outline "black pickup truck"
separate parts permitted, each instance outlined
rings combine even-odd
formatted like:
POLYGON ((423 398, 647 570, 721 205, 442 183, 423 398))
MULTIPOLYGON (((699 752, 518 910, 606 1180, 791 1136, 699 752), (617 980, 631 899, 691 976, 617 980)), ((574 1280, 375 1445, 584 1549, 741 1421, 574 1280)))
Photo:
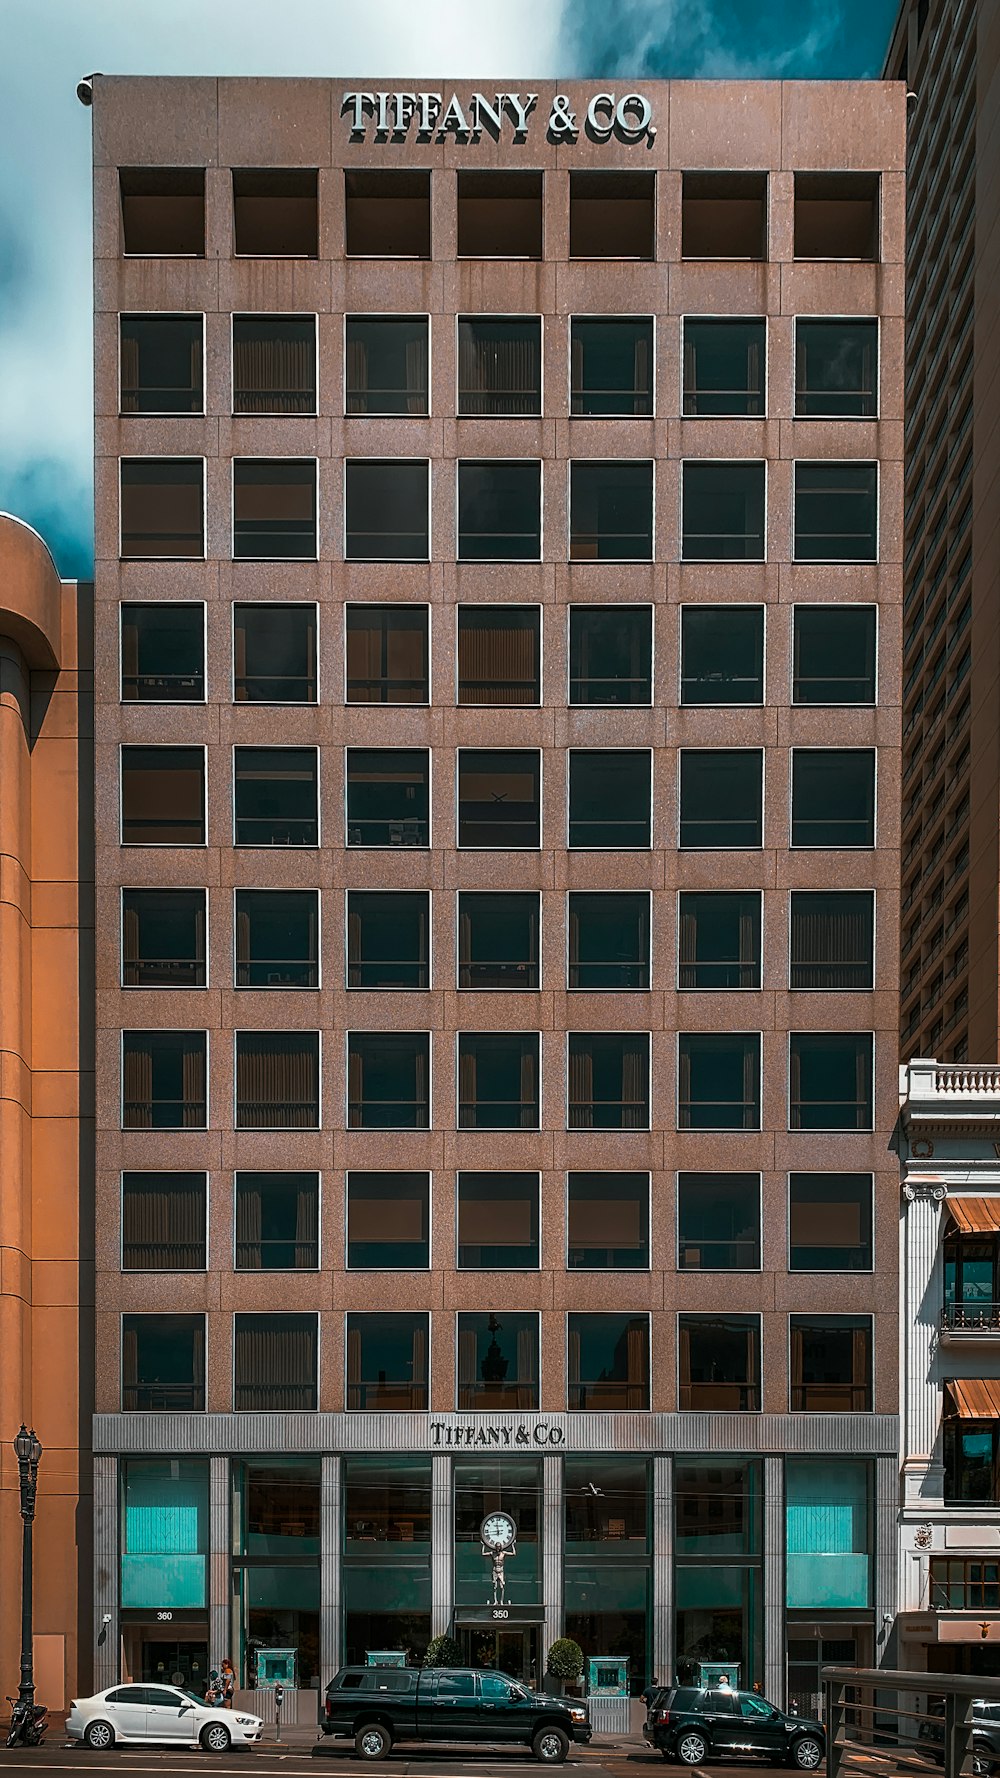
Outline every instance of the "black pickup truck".
POLYGON ((586 1707, 577 1701, 537 1694, 499 1672, 468 1669, 415 1669, 351 1666, 340 1669, 327 1687, 318 1722, 325 1736, 353 1737, 357 1757, 370 1761, 386 1759, 396 1742, 449 1741, 525 1744, 540 1762, 558 1764, 565 1759, 571 1741, 589 1742, 592 1731, 586 1707))

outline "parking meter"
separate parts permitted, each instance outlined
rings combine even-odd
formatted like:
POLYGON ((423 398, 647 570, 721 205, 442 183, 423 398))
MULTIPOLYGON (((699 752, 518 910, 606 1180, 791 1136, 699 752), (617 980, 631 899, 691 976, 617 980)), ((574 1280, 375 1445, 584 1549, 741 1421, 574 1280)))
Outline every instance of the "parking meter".
POLYGON ((281 1714, 284 1696, 284 1686, 280 1683, 276 1683, 274 1690, 275 1716, 276 1730, 276 1740, 280 1741, 281 1714))

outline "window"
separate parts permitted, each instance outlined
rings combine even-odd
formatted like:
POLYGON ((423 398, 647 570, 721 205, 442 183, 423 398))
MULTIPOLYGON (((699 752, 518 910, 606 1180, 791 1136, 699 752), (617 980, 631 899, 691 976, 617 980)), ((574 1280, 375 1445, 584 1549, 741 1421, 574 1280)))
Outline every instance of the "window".
MULTIPOLYGON (((393 1544, 397 1548, 376 1552, 388 1558, 395 1567, 401 1555, 420 1557, 429 1565, 431 1544, 431 1458, 390 1455, 345 1457, 343 1470, 345 1554, 349 1559, 373 1560, 372 1544, 393 1544), (404 1551, 399 1548, 400 1543, 411 1546, 404 1551)), ((401 1679, 415 1684, 416 1675, 412 1671, 382 1669, 377 1678, 382 1685, 393 1671, 401 1672, 401 1679)), ((340 1682, 344 1690, 356 1679, 360 1688, 361 1676, 344 1673, 340 1682)), ((375 1677, 372 1668, 365 1672, 375 1677)))
POLYGON ((426 606, 348 605, 346 611, 346 699, 349 704, 427 704, 429 695, 428 668, 428 615, 426 606))
POLYGON ((540 415, 541 410, 541 317, 515 318, 484 316, 458 318, 458 415, 467 416, 540 415))
POLYGON ((491 892, 461 892, 459 896, 458 986, 462 989, 528 990, 539 988, 539 896, 535 893, 491 892))
POLYGON ((236 1031, 236 1129, 317 1129, 320 1125, 319 1033, 307 1031, 236 1031))
POLYGON ((874 704, 876 695, 876 610, 875 606, 827 605, 794 607, 794 634, 793 703, 817 705, 874 704))
POLYGON ((679 953, 678 986, 681 990, 757 989, 761 988, 761 898, 758 892, 700 891, 682 891, 679 903, 679 953))
POLYGON ((820 1129, 871 1130, 873 1126, 873 1036, 871 1032, 790 1032, 789 1037, 789 1129, 820 1129))
POLYGON ((763 416, 766 410, 766 322, 764 318, 737 319, 728 318, 686 318, 684 323, 683 374, 683 413, 688 416, 763 416))
POLYGON ((708 1556, 737 1558, 760 1555, 762 1548, 763 1491, 760 1461, 722 1460, 712 1457, 677 1462, 675 1468, 675 1545, 678 1555, 695 1558, 708 1556))
POLYGON ((569 697, 570 705, 649 705, 652 701, 652 608, 647 606, 579 606, 570 606, 570 664, 569 697))
POLYGON ((201 458, 147 458, 120 460, 120 552, 123 560, 196 559, 204 558, 204 464, 201 458))
MULTIPOLYGON (((455 1456, 453 1464, 454 1540, 448 1542, 454 1553, 454 1600, 459 1607, 472 1605, 477 1612, 482 1610, 484 1561, 482 1556, 481 1529, 484 1519, 499 1508, 511 1512, 517 1526, 517 1555, 506 1571, 506 1599, 514 1617, 520 1604, 543 1598, 541 1548, 543 1517, 542 1461, 520 1446, 498 1458, 494 1450, 483 1449, 480 1456, 455 1456)), ((476 1679, 467 1669, 439 1675, 438 1697, 461 1695, 466 1679, 476 1679)), ((491 1655, 494 1645, 490 1631, 486 1630, 491 1655)), ((466 1705, 474 1707, 473 1697, 466 1697, 466 1705)), ((489 1437, 484 1428, 483 1446, 489 1437)))
POLYGON ((794 465, 794 560, 799 561, 860 562, 877 560, 878 528, 878 465, 873 461, 797 461, 794 465))
POLYGON ((538 848, 540 842, 540 754, 533 750, 460 749, 458 754, 459 846, 486 849, 538 848))
POLYGON ((618 462, 575 461, 570 464, 570 557, 571 561, 626 560, 653 560, 653 462, 618 462))
POLYGON ((789 988, 796 990, 869 990, 873 987, 874 901, 870 891, 792 891, 790 898, 791 939, 789 988))
POLYGON ((495 1313, 459 1312, 457 1319, 457 1411, 537 1411, 539 1404, 539 1319, 537 1314, 504 1309, 502 1318, 495 1313))
POLYGON ((429 1318, 425 1313, 348 1313, 346 1320, 347 1368, 347 1411, 367 1410, 386 1411, 426 1410, 428 1404, 428 1364, 429 1318))
POLYGON ((873 847, 875 839, 875 749, 796 749, 792 751, 791 843, 793 847, 873 847))
POLYGON ((459 171, 457 177, 457 250, 459 258, 541 259, 542 253, 542 172, 490 170, 486 171, 459 171))
POLYGON ((486 607, 462 605, 458 607, 458 704, 463 705, 537 705, 540 700, 540 613, 537 607, 486 607))
POLYGON ((201 747, 123 746, 121 750, 121 828, 123 844, 201 846, 205 843, 205 818, 204 751, 201 747))
POLYGON ((649 751, 616 749, 603 751, 571 750, 569 756, 569 796, 568 841, 570 848, 619 849, 650 847, 651 841, 651 755, 649 751))
POLYGON ((979 1503, 991 1506, 1000 1500, 1000 1423, 984 1403, 979 1419, 958 1417, 953 1391, 948 1391, 945 1397, 946 1417, 943 1422, 943 1450, 945 1473, 944 1494, 945 1504, 979 1503))
POLYGON ((430 1265, 430 1176, 425 1172, 386 1172, 349 1172, 347 1176, 347 1265, 349 1269, 386 1271, 425 1270, 430 1265))
POLYGON ((348 459, 345 464, 345 552, 347 560, 369 561, 427 561, 429 553, 429 464, 425 459, 378 460, 348 459))
POLYGON ((760 1129, 760 1035, 756 1033, 683 1033, 678 1034, 678 1129, 760 1129))
POLYGON ((879 174, 874 172, 834 172, 797 172, 794 177, 794 254, 797 259, 849 259, 875 261, 879 258, 879 174))
POLYGON ((235 604, 234 611, 234 701, 279 704, 305 704, 317 702, 317 607, 311 603, 284 602, 280 604, 235 604))
POLYGON ((678 1316, 679 1370, 679 1406, 681 1410, 716 1412, 759 1411, 761 1403, 760 1350, 760 1321, 757 1315, 721 1316, 683 1313, 678 1316))
POLYGON ((682 561, 763 561, 765 557, 765 506, 766 466, 764 462, 686 460, 682 465, 682 561))
POLYGON ((317 1406, 318 1318, 316 1314, 236 1314, 234 1332, 234 1411, 263 1412, 315 1410, 317 1406))
POLYGON ((122 1127, 126 1129, 202 1129, 206 1127, 206 1033, 202 1031, 179 1031, 126 1030, 122 1035, 122 1127))
MULTIPOLYGON (((1000 1564, 990 1559, 944 1559, 931 1557, 929 1563, 930 1603, 933 1609, 952 1611, 975 1611, 981 1616, 984 1611, 995 1612, 1000 1606, 1000 1564)), ((977 1717, 985 1716, 988 1721, 997 1722, 1000 1712, 997 1705, 986 1706, 980 1702, 975 1708, 977 1717)))
POLYGON ((319 838, 318 807, 318 759, 315 747, 238 747, 234 749, 234 781, 235 845, 240 846, 317 846, 319 838))
POLYGON ((647 893, 573 892, 569 897, 568 987, 572 989, 601 990, 648 990, 650 983, 650 905, 647 893))
POLYGON ((539 1178, 537 1173, 500 1172, 459 1172, 457 1184, 457 1262, 459 1270, 493 1270, 502 1272, 535 1269, 539 1267, 539 1178))
POLYGON ((202 987, 206 985, 205 892, 201 890, 124 889, 122 893, 122 983, 124 987, 202 987))
POLYGON ((595 1458, 569 1456, 564 1461, 565 1543, 576 1548, 566 1554, 619 1555, 614 1544, 631 1543, 638 1554, 649 1548, 651 1512, 649 1465, 643 1457, 620 1456, 595 1458), (589 1546, 589 1551, 580 1550, 579 1545, 589 1546))
POLYGON ((682 849, 760 847, 763 839, 763 756, 760 749, 684 750, 680 753, 680 845, 682 849))
MULTIPOLYGON (((158 1459, 122 1459, 119 1472, 121 1480, 120 1505, 121 1520, 120 1599, 124 1609, 185 1609, 204 1613, 207 1603, 207 1574, 209 1563, 209 1459, 188 1459, 173 1457, 158 1459)), ((145 1704, 148 1687, 121 1687, 110 1696, 125 1701, 129 1693, 145 1704)))
POLYGON ((799 317, 796 322, 796 372, 795 417, 874 418, 878 412, 878 321, 873 319, 823 319, 799 317))
POLYGON ((315 414, 317 410, 316 316, 233 315, 232 348, 233 410, 235 414, 315 414))
POLYGON ((952 1223, 945 1236, 943 1247, 944 1269, 944 1326, 950 1329, 994 1329, 997 1325, 997 1316, 998 1239, 995 1232, 982 1230, 973 1236, 952 1223))
POLYGON ((205 1407, 205 1315, 127 1314, 122 1316, 121 1399, 123 1411, 156 1412, 187 1411, 202 1412, 205 1407))
POLYGON ((202 168, 164 168, 143 167, 119 169, 123 251, 128 256, 203 257, 205 253, 205 174, 202 168))
POLYGON ((567 1177, 567 1270, 624 1271, 647 1270, 650 1264, 649 1219, 650 1174, 644 1172, 570 1172, 567 1177))
POLYGON ((346 252, 348 256, 429 259, 431 250, 430 195, 430 172, 404 169, 394 170, 345 169, 345 204, 346 252))
POLYGON ((423 749, 375 749, 349 748, 347 754, 347 845, 355 846, 422 848, 429 844, 429 753, 423 749))
POLYGON ((296 168, 270 169, 233 169, 234 251, 239 256, 318 258, 318 177, 316 169, 296 168))
POLYGON ((121 697, 123 702, 185 703, 205 700, 204 649, 205 606, 200 602, 185 603, 123 603, 121 609, 121 697))
POLYGON ((237 1271, 273 1271, 316 1270, 319 1264, 319 1174, 315 1172, 279 1172, 239 1171, 235 1177, 235 1266, 237 1271))
POLYGON ((233 560, 295 560, 316 559, 317 552, 316 484, 318 468, 314 460, 266 460, 255 458, 235 458, 233 464, 233 560))
POLYGON ((356 315, 345 317, 346 360, 345 408, 348 415, 426 415, 428 411, 428 349, 429 325, 427 317, 376 317, 356 315))
POLYGON ((687 259, 726 259, 763 260, 767 258, 767 214, 768 182, 766 173, 720 171, 716 172, 684 172, 682 191, 682 258, 687 259))
POLYGON ((681 607, 681 704, 700 706, 758 705, 764 701, 764 608, 759 606, 728 606, 690 605, 681 607))
POLYGON ((649 1324, 646 1315, 570 1313, 567 1318, 568 1411, 616 1411, 649 1409, 649 1324))
POLYGON ((350 1032, 348 1036, 348 1128, 353 1129, 429 1129, 429 1080, 430 1034, 418 1032, 350 1032))
POLYGON ((616 318, 574 318, 571 322, 571 414, 576 415, 603 416, 645 416, 653 413, 653 322, 651 318, 616 318))
POLYGON ((859 1412, 872 1410, 872 1324, 870 1316, 828 1315, 790 1315, 790 1407, 792 1412, 859 1412))
POLYGON ((235 987, 240 988, 291 988, 306 989, 319 987, 318 892, 314 890, 237 890, 235 904, 235 987))
POLYGON ((349 891, 347 906, 347 987, 352 988, 383 989, 426 989, 429 985, 429 940, 428 936, 429 896, 426 892, 349 891))
POLYGON ((789 1271, 831 1272, 873 1270, 872 1212, 873 1182, 871 1173, 790 1172, 789 1176, 789 1271))
POLYGON ((489 462, 459 462, 458 467, 458 556, 460 561, 539 560, 541 553, 541 466, 539 462, 508 460, 489 462))
POLYGON ((120 410, 122 414, 201 414, 204 410, 203 377, 203 316, 199 315, 139 315, 120 316, 120 410))
POLYGON ((570 258, 651 260, 655 258, 655 173, 616 171, 570 171, 570 258))
POLYGON ((568 1075, 567 1124, 569 1129, 649 1129, 649 1034, 645 1032, 580 1033, 570 1032, 568 1038, 568 1075))
POLYGON ((677 1265, 679 1271, 759 1271, 761 1264, 761 1181, 759 1173, 714 1173, 680 1172, 677 1177, 677 1265))
POLYGON ((122 1270, 126 1272, 170 1272, 203 1271, 207 1265, 206 1220, 207 1181, 204 1172, 124 1172, 122 1178, 122 1270))
POLYGON ((540 1038, 537 1032, 498 1033, 462 1032, 458 1036, 458 1127, 475 1129, 537 1129, 539 1125, 539 1060, 540 1038))
POLYGON ((867 1461, 798 1459, 789 1457, 785 1461, 786 1535, 786 1601, 789 1608, 809 1611, 812 1623, 833 1610, 870 1610, 874 1543, 871 1507, 871 1466, 867 1461))

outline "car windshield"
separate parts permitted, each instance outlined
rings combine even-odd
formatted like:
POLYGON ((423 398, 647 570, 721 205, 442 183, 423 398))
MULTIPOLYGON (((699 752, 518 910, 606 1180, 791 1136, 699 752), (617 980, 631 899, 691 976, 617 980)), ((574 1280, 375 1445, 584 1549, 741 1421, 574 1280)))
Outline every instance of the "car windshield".
POLYGON ((204 1697, 186 1688, 180 1689, 180 1695, 198 1705, 204 1704, 204 1697))

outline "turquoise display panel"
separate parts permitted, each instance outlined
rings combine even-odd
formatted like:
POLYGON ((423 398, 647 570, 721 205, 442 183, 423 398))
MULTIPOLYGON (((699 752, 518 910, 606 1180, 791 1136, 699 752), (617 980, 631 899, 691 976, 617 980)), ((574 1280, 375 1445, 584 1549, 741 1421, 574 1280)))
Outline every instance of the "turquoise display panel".
POLYGON ((205 1607, 208 1540, 208 1464, 199 1460, 129 1461, 124 1467, 122 1506, 121 1600, 123 1609, 197 1609, 205 1607))
POLYGON ((789 1609, 864 1609, 870 1604, 869 1465, 862 1461, 817 1462, 806 1459, 786 1462, 786 1602, 789 1609))

